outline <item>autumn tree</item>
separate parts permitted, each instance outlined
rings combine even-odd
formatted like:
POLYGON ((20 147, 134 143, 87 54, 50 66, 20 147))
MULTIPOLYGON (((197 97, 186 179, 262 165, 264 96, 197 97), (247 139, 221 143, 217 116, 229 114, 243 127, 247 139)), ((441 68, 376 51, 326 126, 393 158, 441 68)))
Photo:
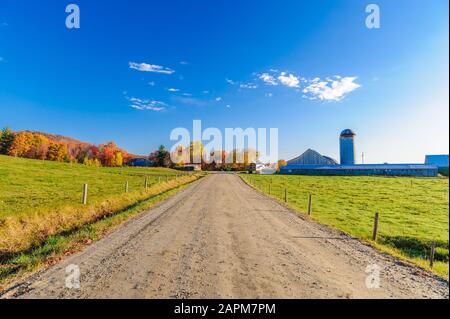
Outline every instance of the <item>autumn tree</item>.
POLYGON ((286 166, 287 166, 287 162, 285 160, 281 159, 279 159, 277 165, 278 163, 278 169, 279 171, 281 167, 286 166))
POLYGON ((69 158, 67 145, 62 143, 57 143, 51 142, 48 148, 48 153, 47 158, 52 161, 62 162, 67 161, 68 161, 69 158))
POLYGON ((32 133, 28 132, 22 132, 15 134, 12 142, 10 147, 8 151, 8 155, 18 157, 26 157, 26 156, 29 152, 31 148, 32 142, 33 136, 32 138, 32 133))

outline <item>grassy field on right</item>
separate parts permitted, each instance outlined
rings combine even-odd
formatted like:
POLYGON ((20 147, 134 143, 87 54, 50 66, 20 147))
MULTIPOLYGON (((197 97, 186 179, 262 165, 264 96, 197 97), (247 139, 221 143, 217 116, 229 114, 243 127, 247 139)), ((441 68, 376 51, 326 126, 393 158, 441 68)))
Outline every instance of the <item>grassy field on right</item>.
POLYGON ((429 269, 430 246, 436 241, 435 263, 432 271, 448 278, 449 268, 449 182, 448 178, 353 177, 264 175, 242 175, 243 179, 259 190, 284 202, 285 188, 288 195, 288 205, 301 212, 308 212, 309 195, 312 194, 313 210, 311 218, 321 223, 329 225, 357 237, 371 242, 375 212, 380 214, 378 238, 376 243, 372 243, 380 249, 429 269))

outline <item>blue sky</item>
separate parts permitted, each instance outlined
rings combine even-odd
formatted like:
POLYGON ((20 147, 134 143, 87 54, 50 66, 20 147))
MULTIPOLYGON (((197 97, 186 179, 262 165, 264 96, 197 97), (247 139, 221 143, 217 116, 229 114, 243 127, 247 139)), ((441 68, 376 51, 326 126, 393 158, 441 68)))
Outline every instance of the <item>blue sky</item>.
POLYGON ((66 135, 85 141, 100 143, 112 140, 133 153, 146 154, 160 144, 171 145, 169 136, 172 129, 178 127, 191 128, 193 119, 201 119, 204 127, 279 128, 279 157, 289 159, 310 148, 338 159, 338 135, 343 128, 351 128, 357 132, 357 151, 365 153, 366 162, 423 162, 425 154, 449 153, 449 84, 448 1, 377 1, 381 11, 381 29, 367 29, 365 8, 371 1, 344 0, 298 1, 102 1, 73 0, 81 9, 81 28, 69 30, 65 26, 67 1, 42 1, 2 0, 0 4, 0 127, 9 126, 15 130, 36 130, 66 135))

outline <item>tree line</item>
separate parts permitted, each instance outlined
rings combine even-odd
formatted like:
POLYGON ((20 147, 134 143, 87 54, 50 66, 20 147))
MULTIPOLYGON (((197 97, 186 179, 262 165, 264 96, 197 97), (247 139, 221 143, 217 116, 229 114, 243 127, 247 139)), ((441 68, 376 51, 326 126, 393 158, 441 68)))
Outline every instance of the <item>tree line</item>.
MULTIPOLYGON (((113 142, 97 145, 81 142, 67 137, 37 132, 23 131, 15 132, 8 128, 4 128, 0 133, 0 154, 10 156, 53 161, 78 163, 90 166, 97 166, 116 167, 126 165, 133 165, 132 160, 135 158, 148 160, 148 165, 144 166, 166 167, 180 169, 186 168, 187 164, 193 163, 203 170, 210 171, 218 170, 229 171, 238 171, 254 169, 258 153, 253 150, 234 150, 230 151, 220 150, 214 150, 205 155, 206 152, 203 143, 195 141, 186 146, 178 146, 174 152, 170 153, 165 146, 161 145, 158 149, 152 152, 147 156, 135 156, 120 148, 113 142)), ((281 160, 279 166, 286 165, 285 161, 281 160)))
POLYGON ((33 159, 47 160, 61 162, 74 162, 84 164, 90 166, 105 166, 112 167, 125 165, 132 157, 128 152, 120 148, 113 142, 102 144, 97 146, 89 143, 84 143, 71 139, 61 137, 57 138, 51 135, 42 133, 25 131, 15 132, 8 128, 4 128, 0 133, 0 154, 33 159))

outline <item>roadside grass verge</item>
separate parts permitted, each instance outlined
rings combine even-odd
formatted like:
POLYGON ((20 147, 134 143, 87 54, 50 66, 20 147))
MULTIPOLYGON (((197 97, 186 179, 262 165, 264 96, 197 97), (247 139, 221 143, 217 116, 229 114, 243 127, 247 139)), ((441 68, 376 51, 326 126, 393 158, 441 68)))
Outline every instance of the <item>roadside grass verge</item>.
POLYGON ((130 218, 166 199, 185 188, 193 181, 197 180, 201 176, 192 176, 183 183, 179 183, 171 188, 161 189, 159 193, 126 207, 122 210, 112 214, 103 216, 91 222, 83 224, 69 231, 47 237, 42 243, 27 250, 6 255, 0 258, 0 293, 13 280, 21 277, 46 265, 51 265, 56 263, 64 257, 80 251, 86 246, 100 239, 115 229, 130 218))
POLYGON ((241 178, 256 189, 268 195, 270 190, 270 196, 284 203, 285 188, 287 189, 288 199, 287 205, 295 210, 304 213, 308 212, 309 195, 312 194, 312 212, 311 219, 331 226, 369 243, 380 250, 430 270, 429 261, 431 243, 436 242, 435 262, 432 271, 441 276, 448 278, 449 270, 449 178, 359 177, 330 176, 248 175, 241 174, 241 178), (371 240, 374 221, 374 216, 377 211, 380 215, 377 243, 371 240))

